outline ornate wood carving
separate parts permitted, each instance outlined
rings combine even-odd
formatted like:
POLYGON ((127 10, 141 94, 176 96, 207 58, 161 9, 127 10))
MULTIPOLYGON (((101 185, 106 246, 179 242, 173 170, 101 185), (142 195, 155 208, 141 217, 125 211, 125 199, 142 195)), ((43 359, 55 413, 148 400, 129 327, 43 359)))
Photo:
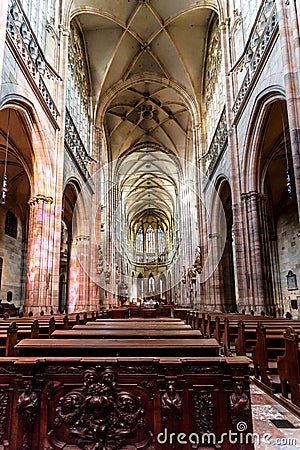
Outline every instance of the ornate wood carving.
POLYGON ((137 366, 139 365, 136 366, 121 366, 120 371, 120 373, 135 374, 141 373, 142 374, 152 374, 156 372, 158 368, 152 365, 145 365, 137 366))
POLYGON ((8 406, 8 395, 5 390, 6 389, 0 388, 0 444, 3 444, 3 439, 5 436, 7 429, 8 406))
POLYGON ((234 392, 230 396, 230 407, 232 423, 235 429, 239 431, 244 431, 250 429, 251 419, 251 413, 250 400, 248 395, 244 391, 243 381, 236 381, 234 387, 234 392))
POLYGON ((210 374, 214 374, 223 373, 223 371, 221 367, 219 366, 201 366, 194 364, 196 365, 189 365, 185 366, 185 372, 191 374, 195 373, 210 374))
POLYGON ((45 373, 54 374, 82 374, 83 368, 82 366, 59 366, 49 365, 49 366, 45 368, 45 373))
POLYGON ((121 390, 117 387, 117 372, 110 369, 106 369, 99 374, 96 370, 89 369, 84 371, 83 376, 83 387, 78 389, 74 389, 70 391, 60 399, 56 409, 55 427, 50 434, 55 441, 58 429, 63 428, 63 436, 67 438, 67 443, 72 443, 74 439, 79 448, 92 449, 119 450, 126 443, 127 439, 135 438, 139 428, 143 427, 144 423, 144 410, 142 405, 141 398, 129 392, 121 390))
POLYGON ((168 432, 175 431, 177 428, 178 423, 182 417, 182 398, 176 390, 174 381, 169 381, 167 385, 166 390, 161 398, 162 419, 163 425, 167 428, 168 432))
POLYGON ((13 364, 9 364, 5 366, 0 366, 0 374, 16 374, 17 372, 17 368, 13 364))
MULTIPOLYGON (((194 359, 181 359, 173 360, 146 358, 139 361, 113 358, 82 359, 72 358, 66 360, 58 358, 31 360, 20 358, 14 359, 14 371, 10 361, 2 360, 3 372, 0 377, 0 444, 9 450, 58 450, 62 449, 109 450, 127 450, 135 448, 142 450, 153 450, 158 448, 157 434, 168 428, 168 437, 172 433, 196 433, 200 436, 206 433, 222 433, 234 428, 240 422, 245 422, 249 433, 252 429, 251 414, 247 415, 247 408, 237 411, 234 395, 235 380, 241 381, 244 392, 250 403, 248 371, 248 360, 240 358, 238 364, 235 358, 194 359), (14 397, 18 406, 11 409, 14 397), (15 424, 19 424, 14 429, 14 433, 8 432, 15 424), (218 414, 221 409, 223 415, 218 414)), ((243 446, 236 446, 234 450, 246 450, 243 446)), ((253 446, 249 444, 247 450, 253 450, 253 446)))
POLYGON ((32 441, 33 431, 39 408, 38 399, 37 394, 34 392, 31 379, 24 379, 24 391, 20 395, 18 399, 17 408, 20 423, 23 437, 22 444, 22 450, 32 450, 32 441))
POLYGON ((213 401, 211 393, 205 389, 201 389, 196 392, 194 397, 195 419, 196 419, 197 433, 202 435, 206 433, 214 433, 213 406, 213 401))

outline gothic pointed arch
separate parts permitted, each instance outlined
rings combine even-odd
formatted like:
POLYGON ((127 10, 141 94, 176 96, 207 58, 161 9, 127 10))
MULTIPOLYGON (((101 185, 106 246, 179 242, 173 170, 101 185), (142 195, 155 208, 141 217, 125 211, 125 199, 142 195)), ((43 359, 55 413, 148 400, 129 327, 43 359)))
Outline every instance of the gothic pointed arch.
POLYGON ((253 290, 253 297, 262 299, 257 307, 273 315, 282 315, 291 310, 286 282, 286 274, 297 267, 297 262, 293 254, 293 249, 288 243, 296 234, 299 221, 297 206, 293 161, 291 151, 288 116, 285 100, 280 90, 273 89, 266 92, 260 97, 255 106, 257 112, 256 117, 249 128, 255 130, 253 134, 247 133, 248 141, 252 149, 244 160, 245 168, 245 177, 243 181, 245 188, 243 199, 248 220, 249 234, 253 237, 249 241, 249 248, 256 249, 249 257, 252 266, 253 290))

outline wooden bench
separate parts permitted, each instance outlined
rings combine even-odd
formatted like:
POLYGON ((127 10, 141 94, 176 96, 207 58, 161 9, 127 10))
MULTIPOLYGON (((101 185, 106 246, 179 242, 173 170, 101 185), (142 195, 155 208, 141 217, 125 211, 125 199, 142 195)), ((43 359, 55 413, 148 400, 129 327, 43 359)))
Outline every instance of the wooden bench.
POLYGON ((277 357, 284 354, 284 345, 283 334, 277 332, 279 331, 272 332, 272 330, 266 328, 260 321, 257 326, 257 342, 253 349, 252 357, 254 369, 254 374, 255 378, 262 382, 270 391, 280 391, 279 380, 277 366, 277 357))
MULTIPOLYGON (((255 325, 251 323, 240 320, 238 324, 238 335, 236 339, 235 344, 236 355, 249 355, 252 351, 252 347, 256 344, 257 340, 256 332, 257 330, 257 324, 255 325)), ((261 324, 267 328, 269 334, 277 334, 282 335, 287 325, 287 323, 291 323, 291 325, 297 332, 300 331, 300 321, 291 321, 276 319, 266 321, 260 321, 261 324)))
MULTIPOLYGON (((229 356, 233 354, 240 355, 245 355, 251 352, 251 348, 256 342, 256 328, 258 321, 269 328, 277 329, 279 332, 283 332, 288 323, 294 323, 292 324, 300 327, 300 321, 293 321, 286 319, 279 319, 264 316, 240 315, 230 314, 232 315, 223 316, 222 319, 218 316, 215 317, 215 325, 213 333, 212 331, 210 319, 206 325, 206 331, 203 332, 205 337, 210 337, 213 335, 223 347, 225 355, 229 356)), ((203 324, 201 330, 205 329, 203 324)))
MULTIPOLYGON (((49 449, 129 449, 181 450, 193 448, 174 441, 174 445, 169 443, 171 432, 183 439, 182 431, 187 439, 193 434, 194 438, 214 432, 217 442, 231 431, 235 434, 237 422, 243 421, 247 433, 252 433, 251 403, 248 372, 248 359, 244 357, 236 358, 210 357, 193 358, 125 357, 120 358, 80 357, 36 357, 0 358, 0 380, 2 399, 1 439, 6 450, 26 449, 34 450, 49 449), (241 413, 236 413, 235 404, 237 383, 241 386, 245 406, 241 413), (159 445, 158 436, 164 437, 165 428, 168 434, 166 443, 159 445), (168 410, 168 403, 177 407, 168 410)), ((235 443, 222 443, 222 450, 253 450, 251 439, 240 444, 239 438, 235 443)), ((211 442, 205 448, 216 448, 211 442)))
POLYGON ((181 357, 197 357, 218 356, 220 347, 216 339, 127 339, 89 339, 87 344, 87 339, 24 339, 17 344, 16 348, 19 352, 20 356, 105 356, 109 357, 114 356, 138 357, 147 356, 160 357, 164 356, 181 357))
MULTIPOLYGON (((81 329, 108 330, 112 329, 136 330, 140 329, 143 330, 149 330, 153 329, 162 330, 193 330, 189 325, 178 323, 161 323, 145 322, 147 323, 141 322, 134 322, 130 321, 125 323, 120 322, 116 323, 109 323, 89 322, 85 325, 74 325, 71 329, 81 329)), ((194 331, 199 331, 198 329, 194 331)))
POLYGON ((14 348, 17 343, 17 330, 18 330, 17 326, 15 322, 11 322, 9 326, 6 329, 0 330, 0 352, 1 356, 12 356, 16 354, 16 350, 14 348))
POLYGON ((190 311, 190 308, 185 308, 183 307, 181 308, 178 307, 174 308, 174 317, 179 318, 182 320, 186 321, 188 315, 190 311))
POLYGON ((113 323, 122 322, 126 323, 135 322, 135 323, 139 322, 147 324, 148 323, 180 323, 184 324, 186 323, 182 320, 178 318, 169 318, 165 317, 155 318, 146 318, 136 317, 138 318, 120 319, 109 319, 111 318, 105 319, 96 319, 96 323, 113 323))
MULTIPOLYGON (((38 334, 38 335, 41 339, 41 337, 50 338, 50 337, 56 326, 56 322, 52 316, 49 320, 47 319, 27 319, 29 318, 13 321, 17 324, 19 333, 23 330, 30 330, 33 323, 37 324, 38 334)), ((9 325, 9 321, 5 321, 7 322, 0 325, 0 331, 2 328, 2 330, 6 329, 9 325)))
POLYGON ((18 352, 15 347, 18 342, 23 339, 26 338, 34 339, 39 337, 39 325, 37 320, 32 321, 34 322, 20 328, 15 321, 11 322, 6 328, 2 326, 0 330, 0 352, 1 356, 17 356, 18 352))
POLYGON ((291 401, 300 408, 300 345, 299 334, 295 332, 293 328, 289 326, 283 334, 285 347, 284 355, 278 357, 277 361, 278 373, 280 378, 281 384, 281 392, 284 397, 288 399, 288 394, 290 390, 291 401))
POLYGON ((12 303, 2 303, 1 301, 0 306, 0 316, 5 317, 5 316, 10 317, 17 317, 19 314, 19 307, 14 307, 16 306, 12 303))
POLYGON ((229 320, 231 327, 237 326, 238 322, 242 319, 244 322, 248 322, 256 323, 261 320, 265 321, 270 320, 274 320, 274 318, 270 316, 265 316, 248 314, 228 313, 202 313, 199 311, 190 311, 186 321, 193 326, 191 327, 197 328, 197 323, 206 337, 212 337, 215 333, 221 337, 224 331, 224 325, 225 319, 229 320))
POLYGON ((55 339, 88 339, 92 338, 97 339, 111 338, 118 339, 122 338, 131 339, 147 339, 151 338, 156 339, 201 339, 202 337, 200 330, 182 330, 150 329, 88 329, 84 328, 78 329, 73 329, 71 330, 57 330, 53 332, 51 337, 55 339))

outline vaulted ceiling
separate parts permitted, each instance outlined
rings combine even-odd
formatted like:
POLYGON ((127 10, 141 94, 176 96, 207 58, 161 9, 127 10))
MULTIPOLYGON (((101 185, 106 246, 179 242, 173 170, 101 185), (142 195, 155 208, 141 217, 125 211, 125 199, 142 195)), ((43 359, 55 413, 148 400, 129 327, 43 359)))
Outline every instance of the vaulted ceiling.
POLYGON ((74 0, 72 15, 81 28, 90 69, 91 95, 96 125, 105 131, 107 161, 112 161, 130 153, 131 157, 126 161, 126 171, 130 173, 123 185, 128 194, 126 205, 129 216, 133 217, 138 211, 142 212, 149 205, 148 192, 152 193, 150 208, 160 208, 171 216, 174 211, 173 199, 168 187, 174 167, 163 157, 163 153, 194 162, 194 147, 192 137, 192 128, 200 122, 207 46, 210 25, 216 12, 214 1, 178 0, 74 0), (150 166, 154 171, 147 169, 146 158, 151 159, 150 166), (142 156, 143 149, 147 153, 147 157, 142 156))

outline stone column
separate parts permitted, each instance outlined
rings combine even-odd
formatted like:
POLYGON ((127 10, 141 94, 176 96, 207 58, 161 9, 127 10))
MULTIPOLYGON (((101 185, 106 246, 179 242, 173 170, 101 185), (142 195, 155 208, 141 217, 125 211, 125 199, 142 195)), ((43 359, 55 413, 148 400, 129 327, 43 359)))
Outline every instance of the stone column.
POLYGON ((249 231, 249 236, 248 247, 250 258, 250 282, 252 294, 252 301, 249 306, 259 313, 263 310, 269 313, 266 309, 269 303, 269 298, 267 290, 266 275, 266 252, 267 238, 263 221, 264 196, 256 191, 252 191, 242 195, 242 199, 245 203, 245 208, 247 216, 247 220, 249 231))
POLYGON ((69 280, 68 311, 69 313, 90 310, 89 289, 89 256, 90 240, 88 236, 81 235, 72 239, 69 270, 69 280))
POLYGON ((5 51, 6 33, 7 16, 8 10, 8 0, 1 0, 0 5, 0 80, 2 80, 3 76, 4 56, 5 51))
POLYGON ((30 310, 35 314, 42 310, 46 313, 50 313, 51 309, 51 287, 53 246, 53 242, 50 238, 51 234, 51 229, 54 212, 52 206, 53 198, 42 195, 38 195, 29 200, 30 210, 28 242, 27 281, 26 279, 24 310, 26 315, 30 310))
POLYGON ((233 116, 234 92, 232 74, 230 74, 230 26, 229 19, 220 24, 222 47, 224 58, 224 68, 226 79, 226 116, 228 132, 228 143, 230 158, 231 191, 232 201, 233 224, 235 236, 235 247, 237 275, 236 281, 238 289, 238 305, 239 311, 248 308, 247 273, 247 267, 248 263, 246 255, 245 245, 244 224, 242 219, 241 190, 241 184, 242 176, 236 129, 233 116))
MULTIPOLYGON (((65 133, 65 115, 66 111, 65 107, 66 91, 66 83, 62 81, 57 84, 57 106, 60 114, 58 120, 59 129, 57 130, 55 146, 53 150, 52 150, 55 155, 55 165, 53 170, 55 178, 55 196, 53 209, 55 210, 53 222, 52 236, 53 244, 52 273, 51 293, 52 297, 51 302, 55 313, 58 313, 59 286, 60 249, 61 243, 61 229, 62 207, 63 190, 65 145, 64 141, 65 133)), ((63 81, 67 79, 67 58, 69 31, 61 27, 60 30, 60 38, 59 53, 57 59, 58 71, 63 81)))
POLYGON ((295 185, 298 208, 298 214, 300 217, 300 99, 299 88, 300 66, 300 51, 299 26, 296 8, 294 0, 276 0, 276 6, 278 15, 279 29, 282 53, 282 58, 284 78, 286 92, 287 110, 288 116, 292 156, 295 179, 295 185))

